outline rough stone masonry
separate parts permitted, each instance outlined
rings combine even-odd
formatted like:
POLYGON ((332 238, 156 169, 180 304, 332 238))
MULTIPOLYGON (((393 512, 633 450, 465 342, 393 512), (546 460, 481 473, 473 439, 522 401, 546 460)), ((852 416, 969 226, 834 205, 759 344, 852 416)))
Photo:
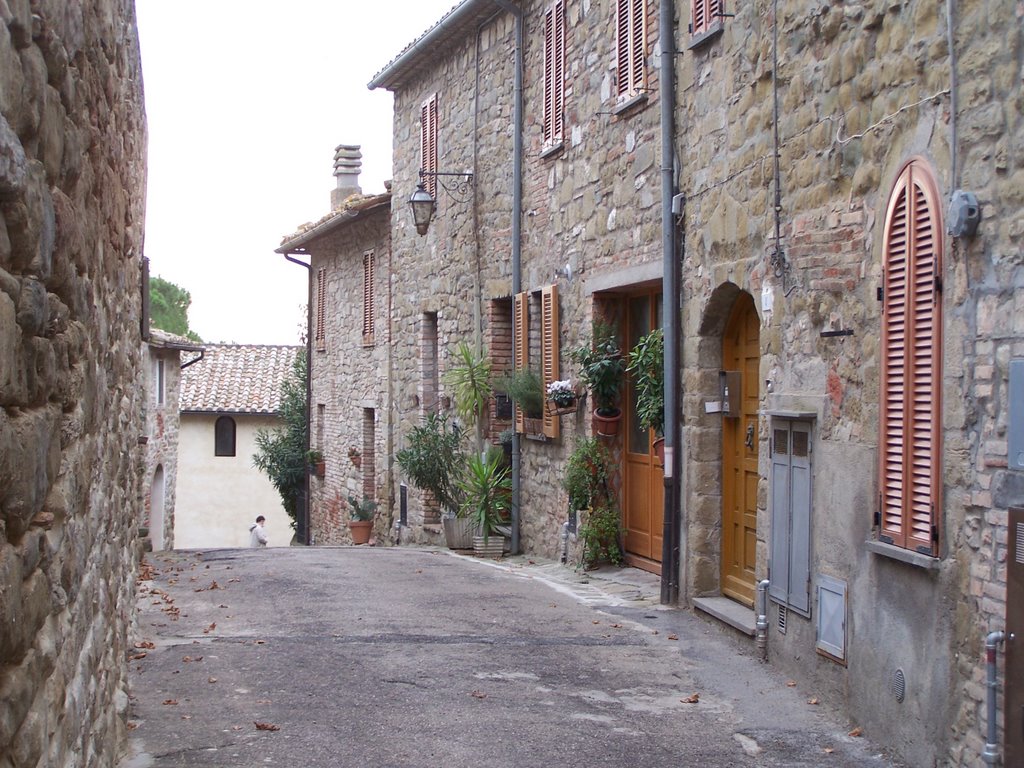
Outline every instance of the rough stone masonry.
POLYGON ((133 1, 0 0, 0 703, 0 768, 112 765, 125 736, 127 634, 133 614, 143 410, 140 383, 141 248, 144 200, 145 121, 139 51, 133 1))

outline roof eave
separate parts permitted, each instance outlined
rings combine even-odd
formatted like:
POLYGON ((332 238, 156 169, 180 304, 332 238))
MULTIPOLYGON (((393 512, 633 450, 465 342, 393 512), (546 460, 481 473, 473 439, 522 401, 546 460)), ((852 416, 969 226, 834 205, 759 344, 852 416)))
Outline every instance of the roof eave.
POLYGON ((331 233, 345 224, 352 222, 385 205, 390 205, 391 193, 389 192, 374 197, 339 211, 326 220, 314 226, 310 229, 286 240, 276 249, 275 253, 285 255, 302 251, 305 246, 317 239, 331 233))

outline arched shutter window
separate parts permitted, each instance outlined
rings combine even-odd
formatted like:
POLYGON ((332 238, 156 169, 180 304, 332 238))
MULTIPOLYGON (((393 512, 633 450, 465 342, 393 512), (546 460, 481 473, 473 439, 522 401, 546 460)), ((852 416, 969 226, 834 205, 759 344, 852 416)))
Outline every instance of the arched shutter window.
POLYGON ((234 419, 227 416, 220 416, 215 423, 215 456, 232 457, 236 455, 236 428, 234 419))
POLYGON ((904 167, 894 187, 887 209, 884 234, 880 428, 879 447, 880 456, 879 527, 881 540, 933 556, 938 552, 939 524, 941 349, 941 267, 942 233, 938 195, 933 176, 923 161, 914 159, 904 167))

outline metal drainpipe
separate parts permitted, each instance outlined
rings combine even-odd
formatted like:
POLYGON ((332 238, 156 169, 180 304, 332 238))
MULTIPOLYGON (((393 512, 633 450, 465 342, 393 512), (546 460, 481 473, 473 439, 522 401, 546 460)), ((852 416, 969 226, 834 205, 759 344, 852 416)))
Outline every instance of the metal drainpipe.
POLYGON ((957 59, 954 41, 954 24, 956 5, 955 0, 946 0, 947 26, 947 38, 950 61, 950 147, 951 169, 951 187, 954 191, 960 187, 958 159, 958 73, 957 59))
POLYGON ((999 760, 999 746, 997 742, 997 658, 998 646, 1004 642, 1006 635, 1004 631, 995 631, 988 634, 985 641, 986 659, 986 677, 987 741, 981 757, 986 765, 996 765, 999 760))
POLYGON ((675 229, 672 212, 674 192, 674 113, 675 105, 674 50, 674 0, 661 0, 659 21, 660 37, 660 96, 663 272, 663 327, 665 331, 664 355, 665 423, 663 538, 661 590, 661 604, 675 604, 679 596, 680 544, 681 521, 677 512, 680 508, 680 453, 678 449, 680 432, 678 396, 680 386, 679 361, 680 318, 681 310, 680 273, 681 267, 675 256, 675 229))
MULTIPOLYGON (((521 292, 521 231, 522 209, 523 121, 523 33, 524 22, 522 9, 506 0, 493 0, 497 5, 507 11, 515 17, 514 101, 512 218, 511 224, 512 288, 513 296, 521 292)), ((512 521, 511 554, 519 554, 520 548, 521 438, 519 434, 514 432, 512 443, 512 521)))
MULTIPOLYGON (((286 260, 304 267, 307 271, 307 328, 306 351, 307 364, 306 379, 306 393, 305 446, 308 453, 310 447, 310 424, 312 357, 312 300, 313 296, 311 263, 306 263, 295 258, 290 253, 284 253, 286 260)), ((310 485, 308 467, 304 477, 304 506, 303 511, 305 540, 300 542, 308 546, 311 540, 310 521, 310 485)))
POLYGON ((758 614, 756 620, 756 645, 762 662, 767 662, 767 634, 768 626, 767 615, 768 591, 770 583, 768 579, 762 579, 757 586, 757 596, 758 614))

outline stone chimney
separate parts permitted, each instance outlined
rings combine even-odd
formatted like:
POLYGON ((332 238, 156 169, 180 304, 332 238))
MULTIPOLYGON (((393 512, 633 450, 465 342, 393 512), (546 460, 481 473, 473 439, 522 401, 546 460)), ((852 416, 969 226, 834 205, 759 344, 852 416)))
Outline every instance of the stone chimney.
POLYGON ((358 181, 361 168, 361 154, 359 145, 340 145, 335 148, 334 163, 334 174, 337 178, 337 186, 331 193, 331 210, 337 210, 350 195, 362 193, 358 181))

